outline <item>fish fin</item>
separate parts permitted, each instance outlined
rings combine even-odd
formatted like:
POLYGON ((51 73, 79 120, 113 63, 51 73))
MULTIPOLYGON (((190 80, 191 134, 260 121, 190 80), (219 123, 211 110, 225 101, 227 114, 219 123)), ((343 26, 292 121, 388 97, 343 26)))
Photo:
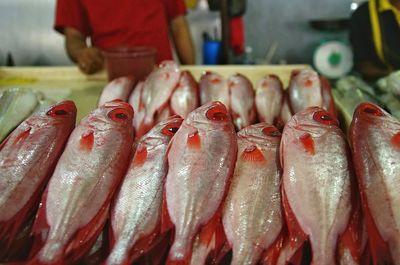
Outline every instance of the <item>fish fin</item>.
MULTIPOLYGON (((351 200, 353 205, 351 213, 349 222, 345 230, 341 236, 340 234, 337 251, 339 261, 342 261, 346 252, 350 252, 352 258, 355 263, 359 264, 361 257, 362 253, 362 249, 363 225, 362 220, 361 205, 356 186, 355 180, 352 176, 352 184, 351 182, 352 191, 351 200)), ((339 263, 342 264, 342 262, 339 263)))
POLYGON ((80 139, 80 147, 82 151, 90 152, 92 150, 94 143, 94 132, 93 130, 89 130, 82 135, 80 139))
POLYGON ((146 145, 144 143, 140 143, 136 150, 135 154, 132 161, 134 167, 139 167, 143 165, 147 158, 147 156, 148 154, 146 145))
POLYGON ((33 226, 31 234, 36 236, 35 237, 34 242, 32 248, 30 252, 30 257, 34 257, 44 245, 49 230, 49 226, 47 222, 46 215, 46 203, 48 190, 46 189, 43 194, 42 197, 41 202, 38 209, 33 226))
POLYGON ((192 132, 188 135, 187 142, 187 144, 190 149, 200 149, 201 147, 201 139, 199 134, 197 130, 196 130, 192 132))
POLYGON ((255 145, 251 145, 251 146, 247 148, 243 151, 240 158, 249 163, 257 164, 266 162, 266 160, 263 154, 255 145))
MULTIPOLYGON (((282 198, 282 202, 285 214, 288 232, 288 236, 285 244, 289 244, 288 248, 290 249, 290 255, 286 257, 287 261, 291 261, 292 263, 297 264, 293 259, 297 260, 299 259, 296 254, 299 252, 301 253, 301 250, 304 244, 308 237, 304 232, 300 226, 291 208, 284 190, 284 186, 282 184, 281 188, 282 198)), ((300 259, 301 261, 301 256, 300 259)))
POLYGON ((284 239, 284 234, 285 233, 281 232, 270 247, 263 252, 262 254, 260 263, 264 265, 271 265, 276 264, 281 250, 283 245, 284 239))
POLYGON ((56 260, 58 261, 52 262, 44 262, 40 261, 38 257, 34 257, 34 258, 26 262, 25 265, 65 265, 66 263, 64 259, 63 258, 56 260))
POLYGON ((82 258, 85 254, 89 251, 96 241, 104 226, 109 212, 110 207, 108 201, 106 202, 99 211, 88 224, 79 230, 74 237, 68 244, 65 252, 69 261, 75 262, 82 258))
POLYGON ((169 216, 167 203, 166 199, 166 195, 165 188, 164 186, 164 191, 162 197, 163 195, 162 201, 162 205, 161 222, 161 226, 160 233, 165 233, 171 230, 174 226, 169 216))
POLYGON ((364 208, 365 209, 364 214, 367 223, 367 227, 369 242, 368 242, 373 263, 373 265, 388 264, 393 264, 390 252, 388 247, 380 235, 375 223, 367 205, 365 205, 364 208))
POLYGON ((170 230, 169 232, 157 237, 156 238, 152 246, 149 250, 144 257, 145 262, 139 263, 142 264, 147 264, 158 265, 165 264, 165 262, 167 258, 168 252, 171 242, 171 236, 172 234, 170 230))

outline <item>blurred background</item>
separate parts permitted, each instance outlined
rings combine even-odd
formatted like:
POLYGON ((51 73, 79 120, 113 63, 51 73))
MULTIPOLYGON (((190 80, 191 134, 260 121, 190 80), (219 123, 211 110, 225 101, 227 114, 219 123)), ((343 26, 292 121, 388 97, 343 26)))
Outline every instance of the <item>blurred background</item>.
MULTIPOLYGON (((348 43, 348 20, 352 11, 360 1, 338 0, 299 0, 285 1, 263 0, 254 0, 245 2, 244 10, 237 17, 238 22, 243 24, 243 29, 228 24, 230 33, 240 37, 237 41, 243 48, 235 53, 234 47, 230 46, 225 63, 290 64, 313 64, 313 56, 317 48, 322 43, 333 40, 338 40, 346 44, 348 43), (319 29, 312 25, 312 21, 336 23, 342 22, 342 24, 328 24, 328 29, 319 29), (243 42, 239 39, 243 34, 243 42)), ((0 65, 30 66, 53 65, 73 65, 66 55, 62 36, 53 30, 55 0, 1 0, 0 5, 0 65)), ((223 10, 212 10, 213 1, 193 0, 187 0, 188 13, 187 17, 196 50, 196 64, 204 63, 202 56, 202 44, 207 38, 221 40, 223 31, 221 18, 223 10)))

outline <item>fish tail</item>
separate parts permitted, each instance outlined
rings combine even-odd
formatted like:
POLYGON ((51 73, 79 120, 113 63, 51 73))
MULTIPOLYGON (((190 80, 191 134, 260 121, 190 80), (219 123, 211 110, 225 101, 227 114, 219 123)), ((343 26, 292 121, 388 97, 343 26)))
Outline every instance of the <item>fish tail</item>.
POLYGON ((179 236, 175 236, 175 239, 171 247, 167 261, 166 265, 179 265, 190 264, 192 249, 193 240, 188 237, 189 236, 183 235, 177 235, 179 236))
POLYGON ((63 265, 65 264, 64 259, 64 247, 62 243, 56 241, 48 240, 38 254, 36 255, 25 264, 28 265, 63 265))
POLYGON ((284 238, 284 234, 282 231, 275 240, 275 241, 269 248, 265 250, 261 257, 260 261, 262 261, 260 263, 264 265, 270 265, 277 264, 277 263, 279 256, 280 253, 283 246, 284 238))

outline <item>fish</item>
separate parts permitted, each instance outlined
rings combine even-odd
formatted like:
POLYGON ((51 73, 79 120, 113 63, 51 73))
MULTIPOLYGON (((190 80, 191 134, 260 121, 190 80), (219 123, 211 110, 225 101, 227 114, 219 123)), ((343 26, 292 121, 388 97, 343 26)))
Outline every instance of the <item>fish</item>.
POLYGON ((373 264, 400 264, 400 196, 398 190, 400 182, 400 166, 399 162, 400 156, 400 121, 375 104, 369 103, 361 103, 356 107, 350 127, 349 134, 349 139, 352 149, 352 155, 361 195, 363 212, 366 220, 369 248, 372 258, 373 264))
POLYGON ((278 121, 276 126, 280 129, 283 129, 285 124, 292 118, 293 114, 290 108, 289 103, 288 91, 286 89, 283 94, 283 99, 282 106, 280 112, 278 121))
POLYGON ((170 104, 172 112, 173 113, 182 117, 182 118, 186 118, 188 114, 199 106, 199 89, 198 84, 192 75, 189 71, 182 71, 180 79, 177 87, 173 93, 170 100, 170 104))
POLYGON ((256 264, 260 261, 263 252, 267 251, 273 244, 281 232, 283 227, 284 221, 281 209, 282 207, 280 195, 280 183, 281 175, 279 158, 278 154, 281 134, 277 128, 267 123, 260 123, 246 127, 237 133, 238 151, 235 169, 230 188, 223 209, 222 218, 224 230, 229 243, 233 251, 232 265, 256 264))
POLYGON ((112 197, 127 169, 133 142, 133 130, 132 126, 133 110, 129 104, 118 99, 107 103, 93 111, 81 121, 71 134, 64 151, 59 160, 52 176, 42 196, 41 203, 32 230, 35 240, 28 264, 58 264, 75 262, 87 253, 95 242, 102 230, 107 217, 112 197))
POLYGON ((199 83, 200 95, 200 106, 210 102, 215 101, 219 101, 225 105, 228 110, 230 109, 230 100, 228 84, 226 79, 221 75, 215 72, 207 71, 201 75, 199 83))
POLYGON ((244 75, 240 74, 236 74, 229 77, 227 81, 229 90, 230 100, 230 109, 234 124, 237 130, 240 130, 256 122, 257 115, 256 117, 255 96, 254 89, 252 83, 244 75))
POLYGON ((275 75, 267 75, 257 83, 255 95, 255 101, 257 113, 259 118, 260 122, 265 122, 271 124, 277 125, 279 117, 283 102, 283 96, 284 92, 282 83, 279 77, 275 75))
POLYGON ((98 106, 103 106, 106 102, 111 101, 117 99, 123 100, 124 102, 128 102, 129 98, 129 96, 131 93, 137 81, 133 76, 123 76, 115 79, 108 83, 103 89, 98 101, 98 106))
POLYGON ((184 121, 172 140, 167 155, 169 169, 167 174, 165 186, 165 198, 166 216, 163 220, 162 226, 164 230, 170 226, 174 228, 174 239, 168 257, 167 264, 186 264, 190 262, 192 249, 195 238, 199 235, 202 242, 207 245, 211 240, 214 232, 221 220, 222 203, 226 195, 234 168, 237 150, 236 133, 229 112, 222 102, 210 102, 192 111, 184 121))
POLYGON ((35 92, 29 89, 17 88, 11 88, 3 91, 0 95, 0 143, 6 138, 9 133, 29 116, 35 109, 38 104, 37 96, 35 92))
POLYGON ((112 247, 105 264, 109 265, 124 264, 130 264, 144 252, 149 249, 151 245, 159 235, 162 209, 162 197, 163 187, 167 170, 167 163, 165 156, 168 145, 171 139, 179 129, 183 119, 178 116, 173 116, 168 119, 159 123, 140 139, 136 151, 120 189, 116 195, 115 202, 111 210, 112 247))
POLYGON ((12 252, 12 245, 19 233, 24 227, 33 217, 39 205, 41 195, 64 148, 66 142, 75 125, 76 113, 77 112, 75 104, 71 101, 63 101, 33 114, 21 123, 6 139, 0 146, 0 260, 4 258, 8 253, 12 252))
POLYGON ((176 64, 172 61, 163 61, 159 66, 159 67, 152 71, 145 81, 144 83, 141 100, 143 104, 145 112, 143 120, 139 127, 137 131, 137 136, 139 138, 149 131, 154 125, 156 120, 157 120, 156 113, 162 109, 168 104, 171 97, 178 84, 180 77, 181 73, 178 68, 176 64))
POLYGON ((330 113, 335 116, 337 116, 336 113, 334 97, 333 98, 332 89, 329 80, 324 77, 320 76, 321 90, 322 97, 323 99, 323 103, 322 108, 324 109, 330 113))
POLYGON ((291 76, 288 89, 288 102, 292 113, 296 113, 307 108, 312 106, 323 107, 323 99, 321 91, 321 82, 318 73, 312 70, 306 69, 299 70, 293 70, 291 76))
MULTIPOLYGON (((143 81, 139 81, 132 92, 131 93, 129 97, 128 103, 133 107, 135 114, 132 122, 134 130, 136 131, 138 130, 143 121, 145 113, 145 108, 141 99, 143 90, 144 83, 143 81)), ((136 133, 136 138, 140 138, 137 135, 136 133)))
POLYGON ((352 165, 349 160, 350 156, 349 150, 343 133, 336 118, 328 112, 319 107, 310 107, 295 114, 285 126, 282 135, 280 149, 281 164, 283 169, 282 182, 282 199, 289 235, 290 242, 293 254, 302 247, 305 241, 309 240, 312 251, 312 264, 326 265, 335 264, 337 247, 340 243, 341 237, 349 225, 353 205, 352 201, 351 172, 352 165))

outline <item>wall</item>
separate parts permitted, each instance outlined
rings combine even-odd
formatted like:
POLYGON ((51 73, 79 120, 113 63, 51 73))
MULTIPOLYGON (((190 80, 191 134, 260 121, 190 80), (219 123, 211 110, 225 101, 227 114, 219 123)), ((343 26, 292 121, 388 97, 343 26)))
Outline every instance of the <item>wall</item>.
POLYGON ((55 0, 0 0, 0 66, 6 64, 7 53, 11 53, 14 61, 15 65, 41 65, 56 64, 60 65, 71 64, 64 51, 64 44, 62 36, 52 29, 55 3, 55 0))
POLYGON ((292 0, 288 1, 264 0, 247 0, 247 11, 245 15, 246 40, 246 44, 252 47, 255 58, 264 58, 269 48, 274 42, 278 43, 277 49, 272 61, 274 64, 283 61, 290 63, 312 63, 312 59, 313 49, 324 39, 334 38, 347 39, 347 32, 331 33, 322 32, 312 29, 308 22, 309 19, 330 18, 344 18, 350 16, 350 10, 351 0, 292 0))

